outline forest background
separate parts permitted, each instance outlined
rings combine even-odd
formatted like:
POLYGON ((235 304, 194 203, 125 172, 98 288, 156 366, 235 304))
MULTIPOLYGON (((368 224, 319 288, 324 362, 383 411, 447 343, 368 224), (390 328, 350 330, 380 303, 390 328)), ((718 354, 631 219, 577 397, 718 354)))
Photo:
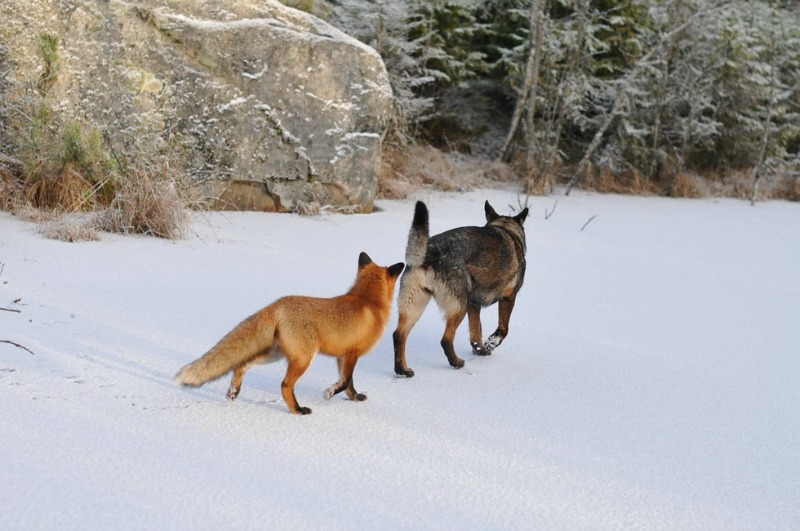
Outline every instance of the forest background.
MULTIPOLYGON (((288 5, 312 13, 377 50, 385 63, 393 90, 394 110, 390 129, 385 137, 378 198, 405 198, 424 187, 459 191, 511 180, 529 194, 551 194, 560 186, 568 194, 576 186, 599 191, 691 197, 716 196, 800 200, 800 3, 779 0, 283 0, 288 5)), ((201 204, 192 195, 192 176, 182 174, 171 150, 146 149, 130 154, 108 149, 101 130, 86 130, 74 122, 54 127, 46 95, 59 74, 58 35, 40 35, 41 75, 30 89, 30 102, 0 102, 0 116, 14 116, 17 123, 0 119, 0 207, 48 222, 53 215, 25 210, 29 204, 65 212, 106 208, 87 223, 49 234, 58 239, 98 239, 96 229, 118 232, 140 232, 170 238, 182 237, 188 225, 187 207, 201 204)), ((299 213, 312 214, 325 210, 325 205, 300 205, 299 213)))
POLYGON ((410 139, 444 150, 512 164, 515 175, 523 176, 529 193, 548 193, 559 183, 617 192, 654 193, 678 196, 729 195, 752 198, 779 197, 797 200, 800 163, 800 7, 793 1, 640 0, 482 0, 459 2, 444 0, 341 1, 331 5, 319 0, 297 0, 301 5, 377 49, 386 63, 395 93, 397 134, 388 143, 410 139))

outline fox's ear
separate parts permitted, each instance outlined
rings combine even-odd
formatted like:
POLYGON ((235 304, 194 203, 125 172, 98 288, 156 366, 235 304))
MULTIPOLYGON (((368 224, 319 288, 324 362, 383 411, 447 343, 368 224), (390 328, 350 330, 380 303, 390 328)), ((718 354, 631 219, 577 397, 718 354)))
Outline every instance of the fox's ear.
POLYGON ((370 257, 365 252, 361 252, 359 256, 359 261, 358 263, 360 268, 368 264, 372 263, 372 261, 370 257))
POLYGON ((520 225, 524 225, 523 224, 528 215, 529 211, 527 207, 522 210, 523 211, 512 219, 515 219, 520 225))
POLYGON ((488 201, 485 201, 485 212, 486 220, 487 222, 491 222, 497 219, 499 216, 491 206, 488 201))
POLYGON ((401 274, 404 268, 405 267, 403 263, 401 262, 388 267, 388 272, 391 277, 395 277, 401 274))

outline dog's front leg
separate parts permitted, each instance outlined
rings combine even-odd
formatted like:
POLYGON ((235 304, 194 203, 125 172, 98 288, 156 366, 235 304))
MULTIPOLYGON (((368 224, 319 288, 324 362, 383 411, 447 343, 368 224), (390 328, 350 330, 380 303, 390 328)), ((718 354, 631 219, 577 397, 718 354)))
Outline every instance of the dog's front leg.
POLYGON ((469 323, 470 339, 470 343, 472 347, 473 354, 483 356, 488 355, 491 353, 485 349, 483 344, 482 331, 480 316, 481 307, 477 304, 469 303, 467 310, 469 323))
POLYGON ((515 302, 515 297, 511 297, 507 298, 504 298, 499 301, 499 319, 497 331, 490 335, 484 345, 488 355, 503 342, 508 333, 510 316, 512 312, 515 302))

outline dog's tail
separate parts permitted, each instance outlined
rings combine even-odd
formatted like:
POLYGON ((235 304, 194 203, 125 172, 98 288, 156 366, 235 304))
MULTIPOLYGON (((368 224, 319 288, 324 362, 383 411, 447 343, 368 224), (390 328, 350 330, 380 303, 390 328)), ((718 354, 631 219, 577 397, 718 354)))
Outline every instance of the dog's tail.
POLYGON ((182 368, 175 377, 175 382, 188 387, 197 387, 221 377, 238 366, 266 351, 272 346, 274 340, 276 324, 273 308, 267 307, 243 321, 227 334, 203 356, 182 368))
POLYGON ((427 250, 429 234, 429 219, 428 210, 425 204, 421 201, 417 201, 414 216, 409 234, 405 257, 407 267, 421 266, 424 262, 427 250))

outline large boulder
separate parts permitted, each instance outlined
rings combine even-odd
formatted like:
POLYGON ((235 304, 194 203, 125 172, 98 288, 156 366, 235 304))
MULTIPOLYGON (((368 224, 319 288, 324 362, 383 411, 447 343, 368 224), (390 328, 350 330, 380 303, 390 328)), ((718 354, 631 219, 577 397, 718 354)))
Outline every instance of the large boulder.
POLYGON ((34 79, 43 68, 37 48, 40 33, 59 35, 60 72, 49 94, 60 114, 78 118, 107 132, 113 142, 122 145, 133 136, 154 135, 176 145, 176 160, 202 182, 211 200, 220 208, 291 209, 303 202, 317 202, 359 211, 370 211, 376 193, 382 141, 391 113, 391 91, 383 62, 375 51, 317 18, 270 0, 180 0, 127 2, 99 1, 4 0, 0 9, 0 42, 17 81, 34 79))

